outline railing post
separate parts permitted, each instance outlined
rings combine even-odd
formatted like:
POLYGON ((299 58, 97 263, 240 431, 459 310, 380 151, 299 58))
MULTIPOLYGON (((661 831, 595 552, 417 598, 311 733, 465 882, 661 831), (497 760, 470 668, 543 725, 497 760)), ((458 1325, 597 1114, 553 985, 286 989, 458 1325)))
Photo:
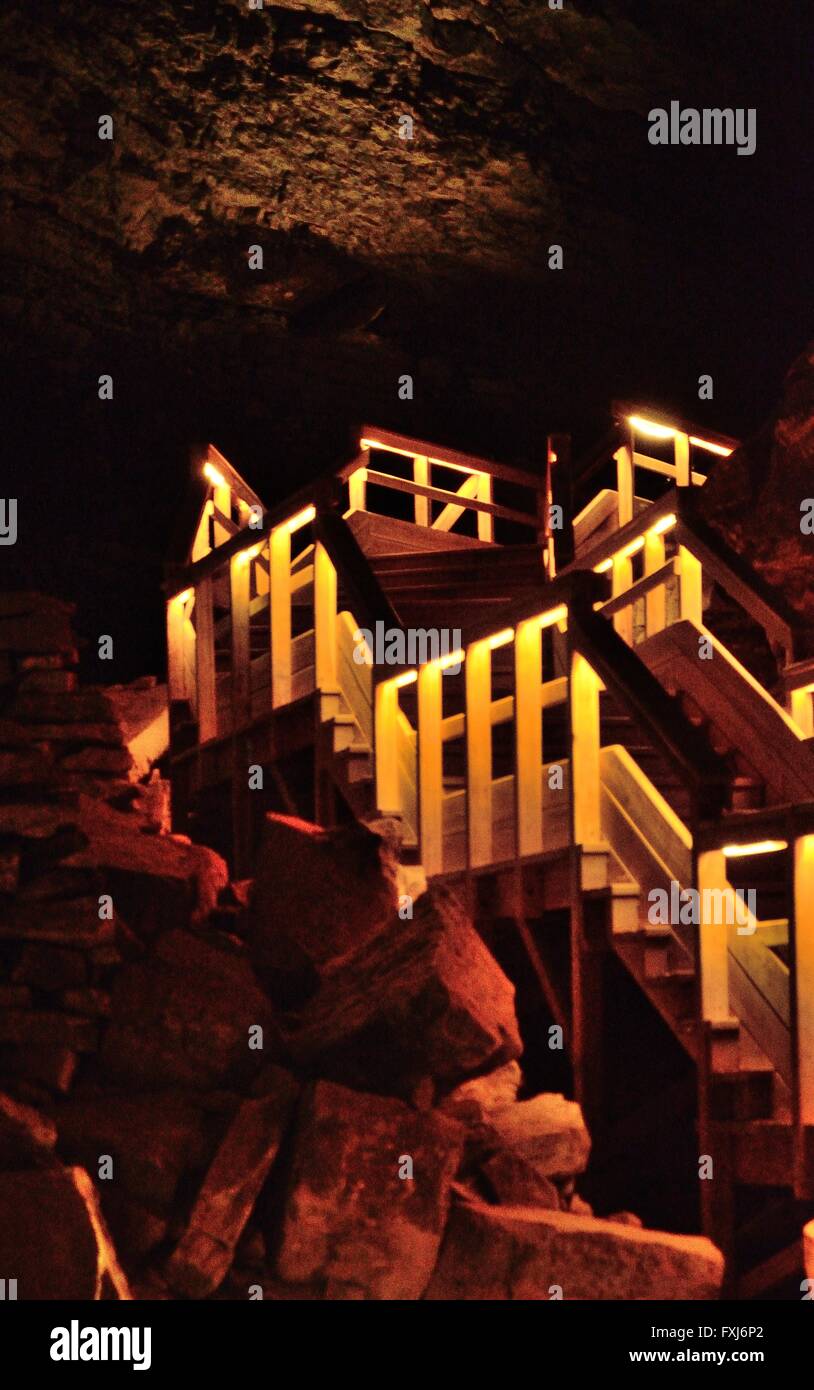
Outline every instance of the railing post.
MULTIPOLYGON (((349 499, 350 510, 366 511, 367 467, 361 466, 351 475, 348 481, 349 499)), ((369 449, 365 453, 369 458, 369 449)))
POLYGON ((677 430, 674 436, 674 458, 676 470, 676 486, 681 487, 687 487, 691 486, 690 448, 688 434, 677 430))
MULTIPOLYGON (((494 542, 494 518, 491 514, 477 511, 477 530, 479 540, 486 542, 494 542)), ((487 473, 483 472, 478 475, 477 499, 483 502, 491 504, 492 500, 492 477, 487 473)))
POLYGON ((713 905, 716 901, 722 904, 722 916, 726 916, 723 908, 727 895, 732 891, 728 882, 725 857, 720 849, 699 852, 697 863, 697 882, 700 904, 698 938, 701 1009, 702 1020, 707 1023, 724 1023, 730 1020, 728 973, 728 946, 726 921, 716 922, 713 905))
POLYGON ((618 523, 620 529, 632 519, 634 514, 634 471, 633 450, 631 445, 623 445, 613 454, 617 467, 618 523))
POLYGON ((272 707, 276 709, 288 704, 291 699, 292 675, 291 664, 291 534, 287 526, 283 525, 271 531, 269 541, 270 600, 269 607, 271 630, 270 650, 272 707))
MULTIPOLYGON (((425 486, 430 486, 430 469, 428 457, 420 455, 415 455, 413 461, 413 480, 416 485, 425 486)), ((430 527, 430 499, 416 494, 414 500, 414 520, 416 525, 430 527)))
POLYGON ((250 642, 249 615, 251 559, 246 550, 233 555, 230 564, 231 644, 232 675, 231 679, 232 729, 235 734, 251 720, 250 642))
POLYGON ((427 877, 441 872, 443 865, 443 772, 441 671, 437 663, 428 663, 418 672, 418 773, 421 861, 427 877))
POLYGON ((166 610, 168 666, 168 702, 170 706, 175 702, 187 699, 190 695, 187 685, 190 641, 192 630, 186 615, 186 604, 193 591, 189 591, 187 599, 182 595, 176 595, 169 599, 166 610))
POLYGON ((336 570, 322 543, 316 542, 314 557, 314 612, 315 634, 315 685, 317 691, 335 691, 337 687, 337 577, 336 570))
POLYGON ((569 686, 572 753, 571 780, 573 804, 574 841, 578 844, 594 844, 601 840, 600 790, 600 681, 596 673, 585 658, 578 652, 572 652, 569 686))
MULTIPOLYGON (((646 636, 649 637, 663 630, 666 624, 666 587, 662 584, 649 591, 645 597, 645 624, 646 636)), ((656 572, 665 564, 666 550, 664 536, 650 531, 645 535, 644 558, 644 575, 648 576, 656 572)))
POLYGON ((374 761, 376 777, 376 805, 380 815, 401 814, 402 804, 398 756, 398 717, 399 703, 398 688, 394 679, 381 682, 375 686, 374 705, 374 761))
POLYGON ((475 867, 490 863, 492 858, 492 731, 491 708, 491 651, 487 640, 481 640, 468 647, 465 664, 465 678, 466 694, 465 717, 467 758, 466 767, 466 797, 468 852, 468 865, 475 867))
POLYGON ((201 744, 217 736, 217 717, 215 671, 213 582, 210 574, 200 580, 196 588, 196 674, 198 739, 201 744))
POLYGON ((699 627, 703 624, 703 576, 701 563, 683 544, 679 548, 680 578, 680 616, 682 620, 688 620, 699 627))
MULTIPOLYGON (((632 586, 632 559, 628 556, 618 554, 613 556, 612 575, 612 597, 615 598, 626 592, 632 586)), ((633 605, 628 605, 614 613, 612 620, 615 631, 629 645, 633 645, 633 605)))
POLYGON ((799 1195, 811 1196, 814 1189, 814 834, 805 834, 793 839, 793 904, 789 925, 790 970, 789 975, 792 1054, 792 1070, 794 1081, 795 1150, 796 1187, 799 1195))
POLYGON ((517 857, 541 853, 544 847, 542 779, 543 749, 541 697, 542 673, 542 630, 539 622, 528 620, 517 625, 515 639, 514 705, 515 715, 515 811, 517 857))

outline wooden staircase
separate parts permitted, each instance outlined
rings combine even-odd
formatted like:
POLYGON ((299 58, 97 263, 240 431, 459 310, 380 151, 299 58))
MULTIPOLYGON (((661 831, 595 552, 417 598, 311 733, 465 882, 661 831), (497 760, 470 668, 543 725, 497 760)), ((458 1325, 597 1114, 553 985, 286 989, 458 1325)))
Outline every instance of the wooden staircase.
POLYGON ((183 831, 202 802, 230 786, 235 860, 249 864, 258 804, 244 791, 246 766, 267 768, 287 808, 329 823, 397 814, 403 823, 405 857, 460 891, 488 943, 515 978, 531 1066, 549 1066, 539 1044, 551 1019, 567 1037, 573 1086, 595 1137, 595 1178, 624 1190, 624 1154, 649 1144, 667 1173, 672 1157, 664 1126, 681 1126, 680 1161, 668 1180, 695 1188, 693 1165, 711 1158, 715 1177, 697 1181, 703 1227, 730 1256, 730 1291, 757 1298, 795 1270, 795 1251, 771 1242, 814 1211, 814 755, 811 738, 778 699, 800 711, 814 671, 795 651, 794 622, 780 602, 703 526, 692 504, 691 432, 676 429, 674 466, 619 446, 617 492, 604 487, 573 523, 576 558, 554 577, 554 550, 544 522, 550 482, 404 438, 367 430, 357 459, 268 515, 262 537, 223 522, 243 484, 220 456, 208 499, 210 548, 200 525, 187 564, 174 573, 168 605, 175 825, 183 831), (360 636, 446 634, 440 650, 458 658, 447 672, 436 652, 365 662, 360 636), (654 503, 635 496, 634 471, 647 467, 677 482, 654 503), (729 924, 712 916, 734 890, 755 891, 754 915, 729 924), (372 510, 370 485, 409 497, 413 521, 372 510), (496 498, 502 485, 532 490, 535 509, 526 515, 496 498), (703 904, 696 920, 679 912, 688 890, 703 904), (512 528, 511 542, 495 543, 500 525, 512 528), (663 921, 658 894, 674 909, 663 921))

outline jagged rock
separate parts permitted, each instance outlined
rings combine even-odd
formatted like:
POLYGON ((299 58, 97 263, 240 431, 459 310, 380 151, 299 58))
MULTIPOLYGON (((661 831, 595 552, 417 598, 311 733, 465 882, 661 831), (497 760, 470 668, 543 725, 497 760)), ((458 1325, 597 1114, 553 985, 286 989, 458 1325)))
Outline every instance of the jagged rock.
POLYGON ((264 1078, 267 1091, 262 1097, 243 1101, 233 1119, 199 1190, 184 1234, 166 1265, 165 1273, 170 1285, 180 1293, 191 1298, 205 1298, 221 1284, 231 1263, 239 1239, 252 1211, 256 1199, 278 1154, 283 1137, 290 1121, 299 1087, 289 1073, 274 1066, 264 1078))
POLYGON ((409 1097, 430 1079, 443 1091, 471 1075, 517 1057, 522 1049, 514 1012, 514 989, 471 925, 457 900, 447 891, 432 887, 419 901, 412 920, 396 920, 389 929, 325 972, 318 994, 286 1028, 286 1037, 292 1056, 306 1066, 335 1079, 409 1097))
POLYGON ((100 1056, 105 1073, 115 1080, 141 1086, 158 1088, 174 1085, 203 1089, 249 1081, 263 1063, 278 1056, 276 1035, 270 1004, 259 986, 246 953, 234 949, 220 949, 186 932, 174 931, 159 939, 151 955, 142 962, 126 965, 116 976, 112 997, 112 1018, 105 1035, 100 1056), (258 1024, 263 1030, 263 1050, 250 1049, 250 1029, 258 1024))
POLYGON ((568 1176, 584 1171, 587 1165, 590 1149, 590 1139, 579 1104, 566 1100, 561 1094, 543 1093, 534 1098, 490 1111, 488 1117, 488 1126, 497 1137, 501 1146, 524 1159, 542 1176, 568 1176))
POLYGON ((31 1107, 23 1104, 4 1093, 0 1093, 0 1168, 13 1168, 25 1166, 50 1154, 56 1142, 57 1133, 56 1128, 50 1119, 31 1107))
POLYGON ((429 1300, 545 1300, 557 1295, 566 1300, 651 1300, 714 1299, 719 1296, 724 1270, 723 1256, 707 1238, 641 1230, 590 1217, 524 1208, 503 1208, 469 1203, 452 1208, 438 1262, 425 1296, 429 1300))
POLYGON ((641 1229, 643 1228, 643 1223, 640 1217, 633 1212, 622 1210, 608 1215, 606 1219, 614 1223, 625 1225, 641 1229))
POLYGON ((325 1081, 308 1089, 298 1115, 277 1265, 279 1276, 289 1284, 319 1286, 327 1299, 416 1299, 422 1296, 435 1262, 448 1210, 450 1187, 462 1152, 463 1132, 455 1121, 438 1113, 419 1114, 397 1100, 355 1092, 325 1081), (407 1158, 412 1159, 412 1177, 399 1177, 407 1158))
POLYGON ((0 1015, 0 1043, 9 1043, 24 1047, 37 1044, 47 1039, 51 1046, 64 1047, 76 1052, 94 1052, 98 1045, 98 1031, 94 1024, 84 1018, 75 1017, 53 1011, 17 1009, 6 1009, 0 1015))
POLYGON ((0 615, 0 651, 10 651, 16 653, 71 653, 76 643, 72 632, 70 612, 53 604, 46 606, 42 604, 32 611, 11 615, 0 615))
POLYGON ((17 1300, 69 1299, 86 1300, 100 1297, 102 1270, 115 1270, 118 1296, 126 1296, 126 1286, 95 1201, 92 1184, 83 1170, 55 1170, 0 1173, 0 1265, 5 1277, 17 1279, 17 1300))
POLYGON ((166 684, 157 683, 153 676, 122 685, 105 687, 105 694, 113 709, 122 738, 132 758, 133 776, 144 777, 169 747, 169 716, 166 684))
POLYGON ((559 1193, 554 1183, 539 1173, 534 1166, 521 1157, 507 1150, 500 1150, 481 1164, 480 1171, 500 1206, 522 1206, 558 1210, 560 1206, 559 1193))
POLYGON ((510 1105, 516 1101, 519 1088, 522 1082, 522 1072, 519 1064, 515 1059, 485 1075, 463 1082, 445 1097, 440 1108, 446 1113, 454 1114, 461 1118, 480 1119, 489 1111, 499 1107, 510 1105))
POLYGON ((99 897, 80 897, 50 902, 46 907, 18 898, 11 909, 5 914, 0 925, 0 939, 70 947, 77 949, 111 942, 115 939, 117 930, 115 920, 99 917, 99 897))
POLYGON ((112 704, 100 690, 84 689, 70 692, 21 691, 16 697, 8 713, 15 720, 50 725, 74 723, 107 723, 117 727, 112 704))
POLYGON ((76 825, 86 841, 85 846, 63 859, 66 867, 99 869, 103 874, 117 909, 135 931, 146 935, 189 919, 193 923, 203 920, 216 907, 218 895, 228 882, 228 870, 223 859, 208 847, 181 842, 177 837, 138 833, 138 822, 132 815, 114 810, 89 797, 80 795, 76 825))
POLYGON ((18 1045, 0 1045, 0 1075, 26 1082, 58 1094, 65 1094, 71 1086, 78 1064, 78 1054, 67 1047, 44 1042, 34 1044, 18 1045))
POLYGON ((113 1177, 99 1182, 101 1192, 121 1193, 159 1214, 169 1211, 183 1171, 189 1166, 200 1166, 206 1161, 207 1149, 201 1108, 177 1092, 154 1093, 142 1096, 110 1092, 90 1095, 73 1094, 54 1111, 59 1154, 68 1161, 80 1164, 96 1174, 101 1154, 113 1159, 113 1177))
POLYGON ((314 991, 323 968, 384 931, 397 911, 397 863, 386 842, 360 825, 328 831, 294 818, 268 815, 259 852, 247 934, 254 962, 281 1002, 294 1004, 314 991))
POLYGON ((67 754, 60 759, 59 769, 69 771, 87 771, 97 773, 107 773, 119 775, 128 772, 132 765, 132 757, 126 748, 97 746, 91 744, 78 752, 67 754))

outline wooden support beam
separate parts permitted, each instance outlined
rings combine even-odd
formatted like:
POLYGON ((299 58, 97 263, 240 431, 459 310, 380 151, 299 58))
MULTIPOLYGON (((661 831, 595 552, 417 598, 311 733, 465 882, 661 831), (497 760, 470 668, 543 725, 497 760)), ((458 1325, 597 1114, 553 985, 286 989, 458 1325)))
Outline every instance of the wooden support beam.
POLYGON ((291 533, 286 525, 273 529, 270 534, 270 612, 271 634, 270 648, 272 708, 276 709, 290 703, 292 682, 291 647, 291 533))
POLYGON ((519 857, 541 853, 544 847, 542 781, 543 746, 541 706, 543 702, 542 679, 542 628, 534 619, 518 624, 515 633, 515 816, 517 853, 519 857))
POLYGON ((168 701, 171 705, 174 701, 183 700, 189 697, 186 684, 187 659, 186 650, 186 629, 188 625, 185 614, 186 604, 177 596, 169 600, 166 607, 168 667, 168 701))
POLYGON ((724 907, 726 893, 731 891, 726 872, 726 859, 720 849, 702 851, 697 857, 697 883, 700 900, 700 922, 698 932, 698 966, 700 977, 701 1017, 707 1024, 726 1023, 731 1017, 729 1002, 727 930, 724 907), (714 902, 720 901, 724 921, 715 922, 714 902))
POLYGON ((315 684, 317 690, 335 691, 337 687, 337 572, 323 545, 317 542, 314 561, 314 612, 315 634, 315 684))
POLYGON ((799 1195, 814 1196, 814 833, 797 837, 793 846, 793 913, 789 925, 790 970, 792 1042, 792 1071, 794 1087, 795 1134, 795 1185, 799 1195))
POLYGON ((601 840, 600 796, 600 710, 599 705, 600 679, 586 659, 578 652, 573 652, 571 660, 570 703, 571 737, 572 744, 571 777, 574 840, 577 845, 595 844, 601 840))
POLYGON ((215 672, 213 593, 213 578, 208 575, 199 582, 196 588, 195 612, 196 616, 196 673, 198 741, 203 743, 217 736, 217 718, 215 672))
POLYGON ((465 666, 466 710, 466 800, 469 867, 477 867, 490 863, 492 859, 492 744, 491 717, 491 652, 487 640, 480 640, 468 648, 465 666))
POLYGON ((251 721, 251 666, 249 620, 251 573, 251 561, 245 552, 233 557, 230 564, 231 630, 231 669, 232 728, 236 732, 251 721))
MULTIPOLYGON (((349 493, 349 505, 351 510, 366 511, 366 503, 367 471, 366 467, 359 467, 350 477, 348 481, 349 493)), ((370 451, 365 451, 368 457, 370 451)))
POLYGON ((442 672, 437 664, 431 662, 420 670, 418 676, 418 771, 421 862, 428 877, 443 871, 443 754, 441 722, 442 718, 442 672))

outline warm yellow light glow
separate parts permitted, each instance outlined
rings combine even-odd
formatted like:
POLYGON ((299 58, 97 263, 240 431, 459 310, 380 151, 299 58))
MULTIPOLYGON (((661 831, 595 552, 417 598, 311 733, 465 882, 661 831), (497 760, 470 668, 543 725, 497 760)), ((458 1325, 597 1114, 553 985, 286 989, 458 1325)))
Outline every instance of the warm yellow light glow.
POLYGON ((190 600, 193 596, 194 591, 192 588, 188 588, 183 591, 174 597, 174 601, 180 604, 184 604, 190 600))
POLYGON ((620 559, 626 559, 636 553, 644 547, 644 536, 640 536, 621 549, 617 554, 615 558, 620 559))
POLYGON ((395 688, 400 688, 413 683, 417 680, 417 671, 408 671, 393 679, 392 683, 395 688))
POLYGON ((283 524, 286 530, 292 532, 313 521, 316 515, 316 507, 312 505, 307 507, 295 515, 283 524))
POLYGON ((612 569, 613 563, 613 558, 609 557, 598 564, 594 567, 594 572, 599 573, 604 573, 612 569))
POLYGON ((689 436, 689 443, 715 454, 725 457, 730 456, 734 452, 732 448, 719 445, 695 436, 689 436))
POLYGON ((736 858, 781 851, 788 848, 787 842, 783 840, 767 840, 748 844, 734 844, 723 847, 722 852, 726 858, 736 858))
POLYGON ((568 613, 567 605, 562 604, 547 612, 536 617, 531 618, 525 621, 536 624, 543 628, 554 625, 567 619, 568 613))
POLYGON ((658 536, 670 529, 676 524, 677 519, 676 515, 671 513, 660 519, 648 532, 648 536, 658 536))
POLYGON ((247 564, 259 555, 262 549, 262 542, 261 542, 237 553, 235 557, 236 562, 242 565, 247 564))
POLYGON ((665 426, 636 415, 628 416, 628 423, 639 432, 647 437, 658 439, 666 439, 673 438, 677 432, 674 428, 665 426))
POLYGON ((206 479, 216 487, 224 487, 227 485, 224 477, 209 461, 203 465, 203 474, 206 479))
POLYGON ((463 663, 465 659, 465 653, 462 649, 458 649, 436 659, 432 664, 437 665, 440 670, 445 670, 452 666, 459 665, 463 663))
POLYGON ((493 650, 508 644, 512 642, 514 638, 514 628, 507 628, 487 639, 488 649, 493 650))

